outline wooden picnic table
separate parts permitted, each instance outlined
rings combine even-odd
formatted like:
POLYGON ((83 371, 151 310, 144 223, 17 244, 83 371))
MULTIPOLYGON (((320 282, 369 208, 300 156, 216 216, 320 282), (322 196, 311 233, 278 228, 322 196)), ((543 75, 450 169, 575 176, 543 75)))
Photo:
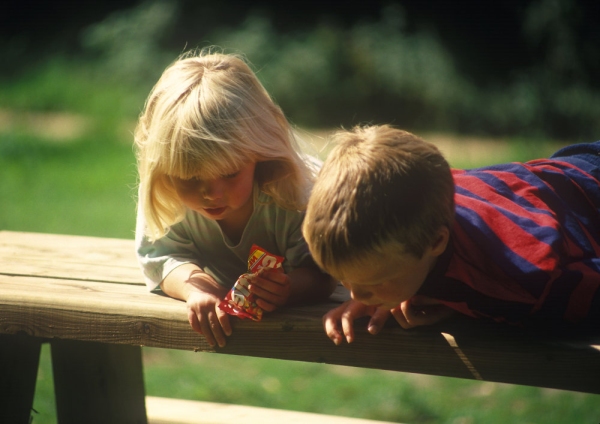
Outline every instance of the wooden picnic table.
POLYGON ((51 344, 58 418, 60 423, 81 422, 82 416, 98 418, 98 422, 146 422, 141 346, 324 363, 536 386, 600 394, 600 336, 555 337, 539 336, 506 327, 459 317, 436 326, 404 330, 396 325, 387 326, 378 336, 371 336, 359 324, 354 344, 335 346, 326 336, 322 328, 322 315, 348 297, 341 285, 328 302, 286 308, 265 314, 261 322, 233 319, 233 332, 224 348, 212 348, 189 326, 185 302, 147 292, 136 260, 133 240, 79 236, 0 231, 0 417, 30 416, 41 344, 47 342, 51 344))

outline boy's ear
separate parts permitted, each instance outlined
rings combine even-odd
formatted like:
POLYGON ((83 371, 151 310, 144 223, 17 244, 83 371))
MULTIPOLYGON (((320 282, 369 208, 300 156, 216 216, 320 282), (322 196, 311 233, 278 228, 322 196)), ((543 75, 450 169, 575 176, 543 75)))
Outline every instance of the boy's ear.
POLYGON ((431 247, 431 254, 434 256, 439 256, 444 252, 449 241, 450 233, 449 228, 443 225, 438 232, 437 237, 431 247))

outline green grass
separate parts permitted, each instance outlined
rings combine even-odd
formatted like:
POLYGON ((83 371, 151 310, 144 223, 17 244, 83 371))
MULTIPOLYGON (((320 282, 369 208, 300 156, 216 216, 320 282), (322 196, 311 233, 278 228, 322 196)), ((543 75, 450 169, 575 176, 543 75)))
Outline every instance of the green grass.
POLYGON ((238 357, 206 353, 198 354, 160 349, 145 349, 145 358, 147 370, 146 381, 148 391, 160 396, 252 405, 407 423, 443 423, 462 422, 485 423, 530 422, 546 423, 559 422, 593 422, 598 420, 599 397, 575 393, 487 382, 473 382, 467 380, 318 364, 307 364, 298 362, 238 357), (164 380, 175 382, 174 387, 163 387, 164 380), (184 366, 186 373, 179 372, 184 366))
MULTIPOLYGON (((403 423, 464 423, 499 423, 597 423, 600 415, 600 396, 573 392, 488 382, 478 382, 460 379, 318 364, 180 351, 144 347, 145 380, 147 395, 267 407, 403 423)), ((36 389, 34 423, 56 423, 49 347, 44 344, 36 389)))
POLYGON ((134 187, 136 179, 135 162, 131 146, 124 143, 102 143, 91 140, 79 140, 65 144, 51 143, 33 139, 27 136, 0 134, 0 228, 7 230, 29 231, 129 238, 133 238, 135 208, 134 197, 134 187))

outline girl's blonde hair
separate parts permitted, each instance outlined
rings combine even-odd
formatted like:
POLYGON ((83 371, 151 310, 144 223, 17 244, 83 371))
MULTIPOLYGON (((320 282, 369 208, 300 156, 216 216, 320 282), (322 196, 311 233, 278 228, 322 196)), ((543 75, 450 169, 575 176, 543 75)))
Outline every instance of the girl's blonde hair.
POLYGON ((171 177, 185 179, 196 177, 210 179, 233 173, 251 161, 257 162, 255 178, 261 190, 270 196, 279 207, 292 210, 304 210, 313 175, 300 154, 290 126, 282 111, 274 102, 245 61, 238 55, 212 52, 209 48, 196 52, 185 53, 167 68, 150 93, 135 131, 135 140, 139 177, 139 192, 138 206, 146 221, 145 233, 152 241, 166 234, 169 227, 183 219, 186 209, 179 199, 171 181, 171 177))

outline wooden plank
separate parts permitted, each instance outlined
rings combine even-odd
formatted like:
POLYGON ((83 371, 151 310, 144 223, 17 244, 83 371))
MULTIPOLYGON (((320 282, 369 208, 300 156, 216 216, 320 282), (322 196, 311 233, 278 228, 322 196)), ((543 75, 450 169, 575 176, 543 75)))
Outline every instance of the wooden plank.
MULTIPOLYGON (((203 337, 194 332, 187 321, 186 307, 183 302, 146 292, 145 288, 138 286, 29 277, 0 276, 0 332, 12 334, 22 332, 38 337, 79 340, 214 352, 203 337)), ((446 375, 469 378, 468 372, 441 336, 423 332, 387 332, 379 337, 371 337, 359 328, 357 335, 360 342, 348 346, 336 347, 326 336, 322 328, 321 315, 332 306, 332 303, 292 308, 266 315, 261 322, 233 319, 234 334, 226 347, 218 350, 223 353, 314 362, 320 362, 446 375), (378 355, 373 355, 373 350, 379 350, 378 355)))
MULTIPOLYGON (((132 240, 104 239, 88 237, 48 235, 29 233, 0 232, 0 333, 11 334, 23 332, 31 336, 202 351, 212 351, 203 338, 192 331, 188 323, 185 303, 176 300, 148 293, 144 286, 134 283, 139 277, 132 240)), ((323 333, 321 319, 323 313, 336 305, 333 298, 329 303, 283 309, 265 316, 261 323, 233 319, 234 333, 221 353, 326 363, 485 380, 600 393, 600 381, 596 382, 593 376, 600 375, 599 338, 567 340, 551 338, 545 339, 513 330, 466 319, 458 319, 435 326, 406 331, 393 324, 377 336, 371 336, 358 324, 356 343, 335 347, 323 333)))
MULTIPOLYGON (((371 336, 359 325, 356 343, 337 347, 323 334, 321 314, 335 304, 322 304, 288 309, 266 315, 261 322, 233 319, 234 332, 225 348, 217 349, 220 353, 325 363, 503 382, 599 393, 600 354, 591 341, 580 343, 581 348, 575 350, 573 343, 539 340, 517 332, 470 321, 457 320, 438 326, 405 330, 392 325, 377 336, 371 336), (463 356, 447 340, 450 333, 463 356)), ((24 332, 33 336, 213 352, 203 338, 190 329, 184 302, 148 293, 142 286, 59 280, 45 278, 0 276, 0 332, 12 334, 24 332)))
POLYGON ((38 276, 73 279, 78 280, 91 280, 144 285, 143 278, 135 256, 134 241, 119 239, 21 232, 0 231, 0 274, 15 275, 38 276))
POLYGON ((143 424, 147 423, 146 414, 141 348, 136 346, 119 345, 56 339, 51 342, 51 347, 57 414, 58 421, 62 424, 96 423, 127 424, 143 424))
POLYGON ((148 396, 145 401, 148 414, 148 424, 240 424, 249 423, 272 424, 381 424, 391 423, 380 421, 336 416, 249 406, 166 398, 148 396))
POLYGON ((500 325, 489 325, 485 323, 458 320, 444 324, 443 335, 473 374, 473 378, 481 380, 561 389, 600 394, 600 337, 596 335, 584 335, 562 336, 538 334, 531 331, 515 329, 500 325))
POLYGON ((30 422, 41 348, 42 340, 21 335, 10 335, 0 334, 0 422, 9 423, 26 423, 30 422))

